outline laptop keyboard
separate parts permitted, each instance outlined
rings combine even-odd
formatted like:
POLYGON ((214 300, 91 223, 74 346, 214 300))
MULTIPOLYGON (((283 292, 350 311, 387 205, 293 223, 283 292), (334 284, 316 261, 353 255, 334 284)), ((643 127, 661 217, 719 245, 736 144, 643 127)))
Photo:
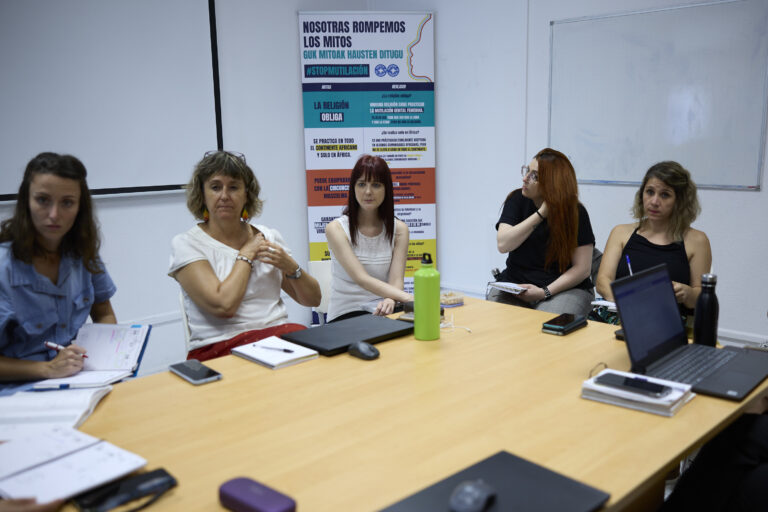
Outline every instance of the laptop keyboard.
POLYGON ((661 366, 650 371, 649 375, 663 379, 694 385, 736 356, 736 351, 714 349, 711 347, 693 344, 688 346, 681 352, 676 354, 671 360, 664 362, 661 366))

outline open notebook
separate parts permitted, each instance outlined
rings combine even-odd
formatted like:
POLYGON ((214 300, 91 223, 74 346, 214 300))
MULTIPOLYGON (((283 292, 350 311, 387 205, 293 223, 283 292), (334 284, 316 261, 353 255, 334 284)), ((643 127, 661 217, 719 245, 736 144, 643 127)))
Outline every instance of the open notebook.
POLYGON ((44 391, 21 391, 9 396, 0 397, 0 436, 9 430, 42 426, 57 426, 78 427, 89 417, 101 399, 111 391, 111 385, 97 388, 56 390, 44 391))
POLYGON ((40 503, 69 498, 130 473, 144 466, 146 462, 143 458, 109 443, 70 428, 56 427, 43 431, 35 429, 25 436, 20 436, 0 444, 0 460, 4 462, 0 468, 0 495, 5 498, 25 498, 34 497, 40 503))
POLYGON ((35 383, 32 389, 56 389, 100 387, 137 374, 151 330, 151 325, 105 324, 86 324, 79 329, 77 337, 72 342, 88 350, 82 371, 70 377, 43 380, 35 383))

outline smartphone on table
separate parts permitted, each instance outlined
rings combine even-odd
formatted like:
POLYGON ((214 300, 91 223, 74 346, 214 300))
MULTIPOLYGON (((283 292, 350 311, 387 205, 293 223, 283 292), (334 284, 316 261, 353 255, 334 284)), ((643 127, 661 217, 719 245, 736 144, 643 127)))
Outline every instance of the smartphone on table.
POLYGON ((661 398, 667 395, 672 391, 671 387, 665 385, 654 383, 640 377, 630 377, 609 372, 602 374, 595 379, 595 383, 634 393, 645 395, 654 398, 661 398))
POLYGON ((542 332, 550 334, 561 335, 565 335, 575 330, 587 326, 587 321, 585 315, 576 315, 566 313, 553 318, 543 323, 542 328, 542 332))
POLYGON ((194 385, 199 385, 221 379, 222 374, 206 366, 196 359, 193 359, 170 365, 168 370, 194 385))

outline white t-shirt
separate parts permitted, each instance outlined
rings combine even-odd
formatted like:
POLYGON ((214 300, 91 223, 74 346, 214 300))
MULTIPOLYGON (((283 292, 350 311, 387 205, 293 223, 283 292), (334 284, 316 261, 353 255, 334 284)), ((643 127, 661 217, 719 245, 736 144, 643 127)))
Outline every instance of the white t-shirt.
MULTIPOLYGON (((242 302, 232 318, 219 317, 205 311, 197 306, 182 288, 182 293, 190 331, 190 351, 229 338, 246 331, 279 325, 287 322, 287 311, 280 295, 283 275, 279 269, 267 263, 255 261, 242 302)), ((219 280, 223 281, 232 271, 238 251, 216 240, 202 230, 198 224, 188 231, 175 236, 172 241, 172 249, 168 274, 173 278, 178 270, 195 261, 207 260, 219 280)), ((254 226, 263 234, 266 240, 277 243, 290 254, 279 232, 262 225, 254 226)))
MULTIPOLYGON (((328 321, 332 320, 337 317, 350 312, 361 310, 361 305, 378 298, 376 295, 360 287, 348 274, 331 250, 332 272, 330 297, 328 311, 328 321)), ((375 237, 368 237, 357 231, 357 245, 352 246, 353 251, 356 256, 369 275, 381 281, 388 282, 390 269, 394 248, 394 235, 391 242, 387 239, 386 231, 382 225, 382 232, 375 237)), ((350 240, 349 221, 348 216, 344 215, 332 221, 341 225, 349 241, 350 240)))

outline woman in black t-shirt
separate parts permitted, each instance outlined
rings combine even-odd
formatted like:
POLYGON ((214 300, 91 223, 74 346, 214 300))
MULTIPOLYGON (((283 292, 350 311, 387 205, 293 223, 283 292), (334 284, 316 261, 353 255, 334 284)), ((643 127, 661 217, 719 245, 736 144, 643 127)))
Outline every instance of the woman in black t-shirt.
POLYGON ((558 151, 547 148, 540 151, 527 166, 522 167, 523 187, 510 193, 506 199, 500 219, 496 225, 498 251, 508 254, 506 268, 500 277, 501 281, 516 283, 526 290, 517 295, 495 290, 489 295, 488 299, 556 313, 588 314, 594 297, 591 281, 589 277, 595 240, 588 213, 578 200, 578 190, 574 169, 567 157, 558 151))

